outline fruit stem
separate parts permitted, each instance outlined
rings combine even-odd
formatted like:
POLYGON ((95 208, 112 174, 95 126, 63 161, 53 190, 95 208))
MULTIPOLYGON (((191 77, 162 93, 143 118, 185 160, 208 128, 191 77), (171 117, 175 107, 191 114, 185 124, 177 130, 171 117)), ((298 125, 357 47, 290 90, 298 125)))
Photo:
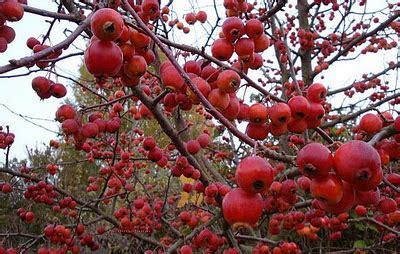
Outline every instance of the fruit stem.
POLYGON ((258 142, 256 141, 253 148, 252 155, 252 156, 256 156, 257 152, 258 144, 258 142))

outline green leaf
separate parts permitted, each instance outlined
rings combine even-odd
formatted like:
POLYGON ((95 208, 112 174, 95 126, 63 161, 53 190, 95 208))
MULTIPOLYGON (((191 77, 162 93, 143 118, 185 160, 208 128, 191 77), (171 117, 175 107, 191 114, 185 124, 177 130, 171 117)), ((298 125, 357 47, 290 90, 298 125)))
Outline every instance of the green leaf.
POLYGON ((364 224, 360 223, 355 223, 355 228, 358 230, 363 231, 367 228, 366 227, 364 224))
POLYGON ((189 235, 192 231, 192 230, 189 226, 185 226, 180 230, 181 232, 184 236, 189 235))
POLYGON ((354 242, 353 247, 355 248, 366 247, 367 245, 364 240, 358 240, 354 242))
POLYGON ((375 231, 376 233, 380 233, 379 232, 375 225, 367 225, 367 229, 375 231))

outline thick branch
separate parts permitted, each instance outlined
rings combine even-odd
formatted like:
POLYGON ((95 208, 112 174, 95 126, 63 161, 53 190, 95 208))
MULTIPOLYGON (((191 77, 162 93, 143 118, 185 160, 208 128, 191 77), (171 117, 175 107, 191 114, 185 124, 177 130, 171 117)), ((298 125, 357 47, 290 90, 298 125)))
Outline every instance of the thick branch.
POLYGON ((383 99, 369 106, 351 114, 346 115, 341 117, 338 119, 333 121, 327 122, 320 127, 322 128, 326 128, 335 126, 336 124, 345 122, 351 119, 353 119, 364 113, 374 109, 375 108, 390 100, 398 98, 400 95, 400 93, 396 93, 383 99))
POLYGON ((280 0, 277 4, 266 13, 260 17, 258 19, 262 22, 266 21, 271 17, 277 13, 279 11, 286 5, 287 1, 288 0, 280 0))
MULTIPOLYGON (((313 79, 312 75, 311 56, 311 52, 308 50, 304 50, 300 49, 299 53, 301 60, 302 77, 305 84, 305 87, 307 87, 312 83, 313 79)), ((300 28, 304 29, 305 31, 309 31, 310 27, 308 19, 308 11, 309 7, 307 1, 308 0, 298 0, 298 4, 299 20, 300 28)))
POLYGON ((9 60, 10 64, 5 65, 0 67, 0 74, 6 73, 6 72, 17 69, 40 60, 57 51, 66 48, 89 26, 92 14, 90 14, 82 23, 82 24, 78 26, 74 32, 69 35, 66 39, 59 43, 53 46, 36 53, 31 56, 22 58, 17 60, 9 60))
POLYGON ((117 98, 113 100, 105 102, 106 103, 97 104, 90 106, 85 106, 79 111, 84 112, 94 109, 108 106, 117 102, 133 97, 132 93, 127 95, 123 96, 119 98, 117 98))
MULTIPOLYGON (((139 87, 135 87, 132 89, 135 96, 139 98, 142 103, 150 110, 157 121, 165 133, 172 141, 175 145, 177 149, 181 154, 187 158, 191 165, 197 169, 202 171, 202 168, 195 158, 188 153, 183 142, 179 137, 177 130, 173 128, 161 110, 159 104, 153 105, 152 100, 147 96, 145 94, 139 87)), ((203 173, 200 179, 207 187, 208 183, 208 179, 205 178, 203 173)))
POLYGON ((236 239, 247 240, 260 242, 267 243, 267 244, 275 246, 278 245, 278 242, 275 241, 270 239, 265 238, 261 238, 253 236, 243 235, 240 234, 235 236, 236 239))
POLYGON ((372 146, 373 146, 381 140, 388 137, 392 136, 397 133, 393 125, 391 125, 386 127, 372 137, 372 138, 368 143, 372 146))
POLYGON ((61 20, 66 20, 78 23, 82 21, 82 18, 77 16, 68 14, 60 13, 53 12, 42 9, 40 9, 26 5, 22 5, 24 9, 24 11, 30 13, 46 17, 49 17, 61 20))
POLYGON ((400 188, 398 188, 393 184, 389 181, 388 180, 386 177, 383 177, 383 182, 392 189, 398 193, 400 193, 400 188))
POLYGON ((334 142, 334 141, 322 128, 318 127, 314 129, 318 134, 330 144, 333 144, 334 142))
POLYGON ((400 236, 400 232, 378 221, 373 218, 367 217, 363 217, 361 218, 349 220, 349 222, 356 222, 367 221, 375 224, 397 235, 398 236, 400 236))

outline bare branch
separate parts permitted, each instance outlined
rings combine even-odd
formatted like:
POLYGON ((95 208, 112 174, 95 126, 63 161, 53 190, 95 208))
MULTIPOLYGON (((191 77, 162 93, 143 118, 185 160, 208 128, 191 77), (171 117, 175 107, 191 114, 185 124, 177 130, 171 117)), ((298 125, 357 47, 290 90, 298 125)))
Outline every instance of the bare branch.
POLYGON ((266 13, 260 17, 258 19, 262 22, 266 21, 271 17, 274 15, 279 11, 287 4, 287 0, 279 0, 277 4, 266 13))
POLYGON ((53 12, 42 9, 40 9, 26 5, 22 5, 24 9, 24 11, 34 14, 40 15, 41 16, 54 18, 60 20, 66 20, 71 21, 76 23, 80 23, 82 21, 82 17, 68 14, 60 13, 53 12))
POLYGON ((17 60, 9 60, 10 64, 5 65, 0 67, 0 74, 23 67, 42 59, 53 53, 65 48, 71 44, 90 24, 92 14, 90 14, 76 29, 74 32, 69 35, 66 39, 59 43, 53 46, 36 53, 31 56, 22 58, 17 60))

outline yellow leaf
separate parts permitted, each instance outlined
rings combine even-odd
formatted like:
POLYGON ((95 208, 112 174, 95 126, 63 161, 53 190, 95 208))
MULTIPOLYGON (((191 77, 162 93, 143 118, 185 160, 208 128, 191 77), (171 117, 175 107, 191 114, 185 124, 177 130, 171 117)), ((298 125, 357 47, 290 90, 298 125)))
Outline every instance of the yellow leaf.
MULTIPOLYGON (((177 207, 180 208, 184 206, 188 201, 197 205, 201 204, 201 203, 203 200, 203 196, 201 193, 197 193, 191 196, 189 193, 185 192, 181 192, 181 197, 179 201, 178 202, 177 207)), ((181 180, 182 184, 186 183, 190 183, 192 184, 194 183, 194 179, 185 177, 186 176, 181 175, 180 178, 180 182, 181 180)))

